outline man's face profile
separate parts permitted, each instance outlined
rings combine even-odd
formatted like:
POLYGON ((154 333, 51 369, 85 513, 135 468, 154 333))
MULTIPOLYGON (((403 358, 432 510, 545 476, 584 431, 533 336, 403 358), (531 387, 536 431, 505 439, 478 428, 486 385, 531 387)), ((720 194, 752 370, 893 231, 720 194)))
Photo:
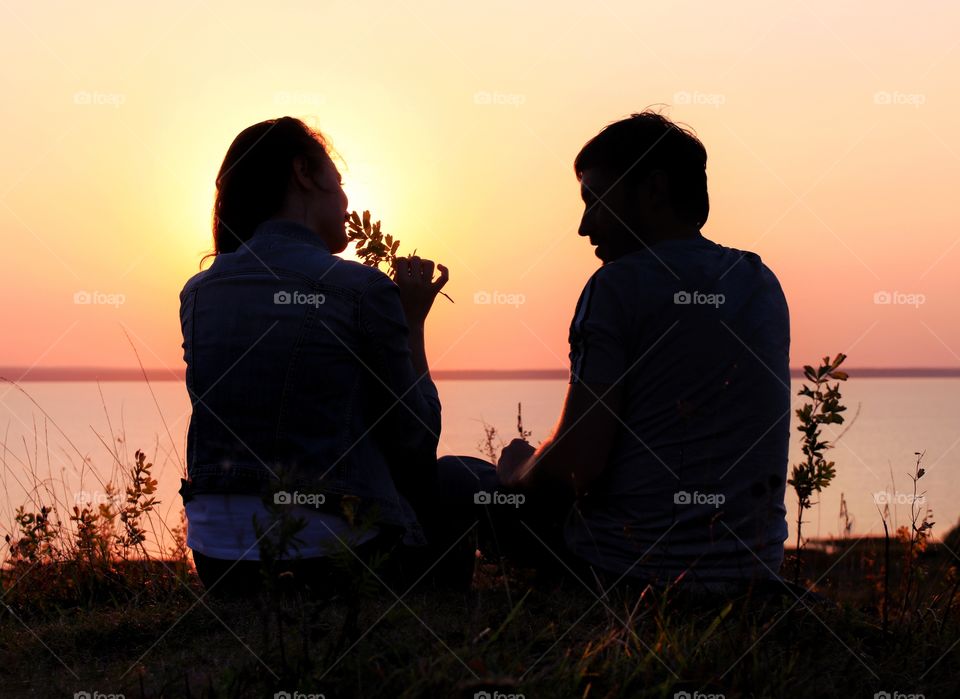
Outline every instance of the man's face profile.
POLYGON ((627 207, 622 178, 616 178, 596 168, 590 168, 580 174, 580 192, 585 208, 578 231, 578 235, 589 238, 590 244, 596 246, 595 255, 605 263, 612 261, 624 254, 643 246, 635 223, 635 206, 627 207))

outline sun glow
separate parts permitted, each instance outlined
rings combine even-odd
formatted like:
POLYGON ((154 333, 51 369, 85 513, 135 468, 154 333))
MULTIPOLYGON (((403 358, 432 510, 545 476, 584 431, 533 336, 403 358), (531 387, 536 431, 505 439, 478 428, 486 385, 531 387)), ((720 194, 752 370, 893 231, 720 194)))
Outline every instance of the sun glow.
POLYGON ((450 267, 450 303, 437 304, 430 320, 429 351, 438 368, 562 368, 566 364, 567 332, 576 297, 598 264, 588 243, 576 235, 581 208, 571 163, 578 149, 606 123, 654 104, 695 129, 708 148, 711 215, 703 234, 721 244, 757 252, 779 277, 790 303, 794 364, 837 351, 849 352, 851 366, 954 366, 960 353, 956 232, 950 225, 960 143, 954 127, 960 107, 952 79, 960 70, 960 51, 952 51, 959 10, 945 2, 922 14, 893 8, 869 14, 823 7, 785 9, 754 1, 728 33, 715 32, 730 11, 705 3, 694 13, 669 4, 538 5, 405 7, 288 3, 273 13, 214 2, 194 6, 175 2, 146 12, 137 4, 120 5, 92 20, 80 9, 61 8, 52 16, 42 3, 17 7, 17 21, 32 31, 10 32, 0 47, 9 70, 0 73, 0 87, 9 105, 0 139, 6 166, 0 169, 1 292, 6 299, 29 298, 29 303, 0 303, 0 323, 11 331, 1 364, 129 365, 121 324, 137 335, 152 364, 181 366, 178 292, 209 249, 214 177, 232 139, 249 124, 285 115, 301 117, 328 139, 353 211, 368 210, 400 244, 401 255, 416 251, 450 267), (125 295, 120 308, 78 307, 69 300, 79 291, 125 295), (882 291, 925 295, 918 308, 872 301, 882 291), (523 306, 470 303, 497 293, 525 297, 523 306))

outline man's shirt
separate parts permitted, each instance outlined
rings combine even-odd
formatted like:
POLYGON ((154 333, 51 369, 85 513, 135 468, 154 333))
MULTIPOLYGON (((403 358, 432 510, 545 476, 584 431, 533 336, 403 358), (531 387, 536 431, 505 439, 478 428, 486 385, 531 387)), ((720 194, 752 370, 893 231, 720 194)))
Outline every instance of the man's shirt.
POLYGON ((688 579, 716 581, 775 577, 781 564, 787 531, 784 502, 791 405, 789 366, 789 322, 787 305, 778 280, 756 254, 728 248, 701 237, 693 240, 667 240, 604 265, 590 278, 579 299, 570 330, 571 382, 597 386, 621 384, 625 390, 614 448, 601 476, 578 501, 566 524, 565 537, 571 550, 599 568, 665 582, 685 573, 688 579))

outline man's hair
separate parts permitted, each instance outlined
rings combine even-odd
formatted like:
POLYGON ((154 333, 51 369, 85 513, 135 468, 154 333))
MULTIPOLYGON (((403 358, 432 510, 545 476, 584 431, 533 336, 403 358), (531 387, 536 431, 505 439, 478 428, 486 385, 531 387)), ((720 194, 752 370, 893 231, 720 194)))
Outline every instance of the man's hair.
POLYGON ((598 169, 629 186, 654 170, 661 170, 668 175, 671 202, 676 213, 683 220, 702 227, 707 220, 709 209, 706 175, 707 154, 703 145, 693 132, 652 111, 646 110, 608 125, 582 148, 575 160, 574 167, 578 180, 587 169, 598 169))

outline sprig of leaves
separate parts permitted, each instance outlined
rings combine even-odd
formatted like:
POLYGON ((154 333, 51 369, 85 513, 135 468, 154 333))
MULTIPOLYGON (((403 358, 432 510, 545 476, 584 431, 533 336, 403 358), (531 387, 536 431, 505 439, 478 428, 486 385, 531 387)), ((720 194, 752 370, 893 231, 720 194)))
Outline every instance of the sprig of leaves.
MULTIPOLYGON (((365 210, 361 216, 356 211, 352 211, 347 221, 347 241, 356 243, 356 253, 364 265, 380 268, 381 264, 386 263, 389 269, 393 267, 400 256, 396 255, 401 242, 391 235, 382 233, 380 221, 372 222, 370 212, 365 210)), ((453 299, 441 291, 440 293, 453 302, 453 299)))
POLYGON ((389 235, 384 236, 381 230, 381 221, 371 222, 370 211, 364 211, 361 218, 356 211, 352 211, 347 222, 347 232, 348 240, 356 243, 356 252, 366 266, 378 267, 385 262, 390 265, 394 263, 400 242, 389 235))
POLYGON ((135 546, 142 546, 146 538, 146 532, 142 526, 141 520, 144 515, 154 511, 155 507, 161 503, 153 496, 157 489, 158 481, 152 477, 153 462, 146 462, 144 452, 138 449, 135 453, 135 464, 130 470, 130 485, 126 487, 126 498, 118 513, 119 519, 123 524, 124 531, 122 536, 118 536, 118 543, 122 546, 124 551, 135 546))
POLYGON ((821 439, 821 424, 842 424, 845 418, 840 414, 847 409, 841 402, 840 382, 848 380, 848 374, 837 369, 847 357, 840 352, 831 360, 829 356, 824 357, 820 366, 815 369, 809 365, 804 366, 804 376, 813 386, 804 384, 797 394, 811 400, 795 411, 800 423, 797 428, 802 434, 802 452, 805 458, 801 463, 794 465, 788 483, 794 488, 798 498, 796 571, 794 580, 799 581, 799 553, 802 543, 802 517, 804 510, 811 507, 814 493, 819 493, 830 484, 835 475, 835 462, 826 460, 824 452, 833 446, 830 442, 821 439), (831 379, 837 382, 832 386, 827 382, 831 379))
POLYGON ((792 477, 788 482, 797 490, 799 509, 809 509, 814 491, 818 492, 828 486, 835 474, 834 462, 825 460, 823 452, 833 446, 828 442, 820 439, 820 426, 824 424, 841 424, 845 420, 840 413, 847 409, 840 402, 839 382, 830 387, 827 380, 846 381, 848 374, 837 369, 847 356, 841 353, 832 360, 825 356, 821 365, 816 369, 808 365, 804 367, 805 378, 813 383, 813 388, 803 385, 798 394, 812 400, 795 411, 800 421, 797 429, 803 433, 802 450, 805 457, 804 461, 793 467, 792 477))

